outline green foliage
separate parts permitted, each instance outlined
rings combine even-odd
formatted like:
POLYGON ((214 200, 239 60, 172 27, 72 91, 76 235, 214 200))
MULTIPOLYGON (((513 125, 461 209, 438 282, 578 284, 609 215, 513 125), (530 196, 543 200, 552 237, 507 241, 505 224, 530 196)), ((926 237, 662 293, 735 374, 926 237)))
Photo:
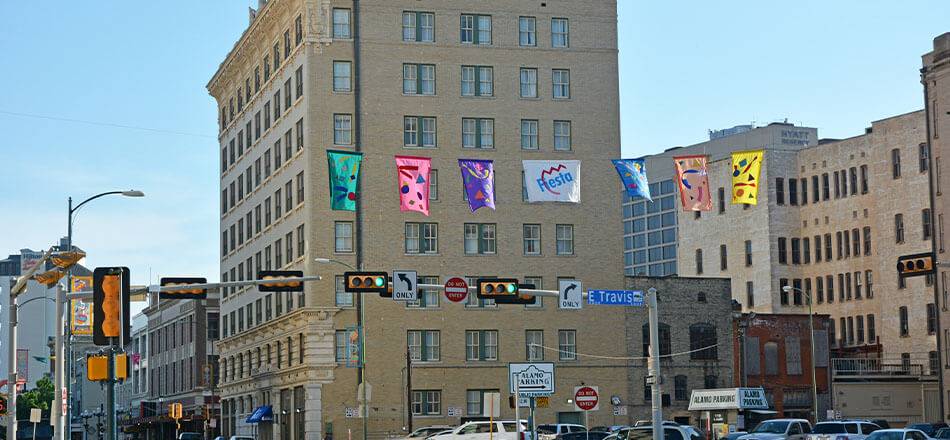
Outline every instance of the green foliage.
POLYGON ((38 380, 36 388, 30 390, 20 394, 17 397, 17 420, 28 420, 30 415, 30 410, 37 407, 43 411, 43 418, 48 419, 51 406, 55 395, 53 382, 48 376, 38 380))

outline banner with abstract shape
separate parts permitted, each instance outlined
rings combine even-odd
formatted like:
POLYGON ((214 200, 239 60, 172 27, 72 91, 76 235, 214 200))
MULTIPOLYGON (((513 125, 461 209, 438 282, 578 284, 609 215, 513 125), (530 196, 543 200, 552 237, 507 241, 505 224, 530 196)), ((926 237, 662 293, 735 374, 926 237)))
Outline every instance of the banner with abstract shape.
MULTIPOLYGON (((70 322, 72 334, 77 335, 93 335, 92 322, 93 317, 92 310, 92 301, 86 301, 78 299, 76 300, 71 300, 71 306, 72 313, 70 322)), ((93 282, 91 276, 74 276, 72 279, 72 292, 89 291, 93 290, 93 282)))
POLYGON ((712 205, 707 172, 707 156, 703 155, 696 155, 692 156, 673 157, 681 199, 684 211, 708 211, 712 209, 712 205))
POLYGON ((580 203, 580 160, 563 160, 559 161, 543 160, 523 160, 523 167, 525 184, 528 202, 559 202, 580 203))
POLYGON ((750 151, 736 152, 732 153, 732 204, 742 204, 757 205, 757 196, 760 186, 760 172, 762 163, 764 159, 764 150, 759 150, 755 151, 750 151))
POLYGON ((348 368, 357 368, 363 366, 363 357, 362 353, 363 343, 363 334, 361 326, 347 326, 345 329, 345 366, 348 368))
POLYGON ((359 188, 359 177, 362 158, 362 153, 358 153, 333 150, 327 150, 327 156, 328 162, 331 210, 355 211, 356 207, 357 192, 359 188))
POLYGON ((416 211, 429 216, 429 177, 431 166, 431 158, 408 156, 395 156, 397 167, 397 185, 400 197, 400 211, 416 211))
POLYGON ((489 160, 463 159, 459 159, 458 163, 461 171, 463 184, 472 213, 482 207, 486 207, 495 210, 495 201, 493 161, 489 160))
POLYGON ((650 191, 645 168, 645 159, 620 159, 618 160, 612 160, 627 193, 631 197, 642 197, 648 201, 652 202, 650 191))

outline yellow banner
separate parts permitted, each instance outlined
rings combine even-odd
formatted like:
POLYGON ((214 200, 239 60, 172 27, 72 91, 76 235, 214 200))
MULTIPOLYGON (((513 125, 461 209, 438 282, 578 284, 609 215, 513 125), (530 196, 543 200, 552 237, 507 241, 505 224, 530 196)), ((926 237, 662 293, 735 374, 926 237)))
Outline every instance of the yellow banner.
MULTIPOLYGON (((93 331, 92 324, 93 317, 92 312, 92 301, 76 300, 71 300, 71 319, 70 326, 73 335, 92 335, 93 331)), ((86 276, 82 277, 72 277, 72 292, 85 291, 91 291, 93 287, 93 280, 91 276, 86 276)))
POLYGON ((732 162, 733 166, 732 177, 732 204, 744 204, 757 205, 757 196, 760 186, 760 172, 762 163, 764 159, 764 150, 758 150, 756 151, 750 151, 736 152, 732 153, 732 162))

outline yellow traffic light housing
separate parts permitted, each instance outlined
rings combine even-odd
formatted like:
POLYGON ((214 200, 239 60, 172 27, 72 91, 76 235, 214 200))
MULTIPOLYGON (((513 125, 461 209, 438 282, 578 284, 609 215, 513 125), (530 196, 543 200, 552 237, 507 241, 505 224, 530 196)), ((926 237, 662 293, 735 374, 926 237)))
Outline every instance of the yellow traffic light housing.
POLYGON ((500 297, 515 297, 519 296, 519 287, 517 279, 501 278, 483 278, 477 280, 477 296, 481 299, 496 299, 500 297))
POLYGON ((183 410, 183 405, 180 403, 171 403, 168 407, 168 411, 169 417, 173 419, 178 420, 182 418, 183 410))
POLYGON ((162 287, 171 286, 183 286, 181 290, 166 291, 164 290, 159 292, 159 299, 194 299, 199 300, 207 298, 207 289, 203 288, 197 288, 189 287, 189 285, 206 284, 208 279, 199 277, 164 277, 159 280, 162 287))
MULTIPOLYGON (((86 361, 87 379, 90 381, 108 381, 108 356, 103 354, 86 354, 86 361)), ((115 355, 115 376, 116 380, 124 380, 128 378, 129 366, 129 360, 127 355, 123 353, 119 353, 115 355)))
POLYGON ((898 258, 897 267, 897 271, 900 278, 928 275, 935 273, 936 266, 933 253, 922 253, 920 254, 906 255, 898 258))
POLYGON ((344 272, 344 291, 351 293, 378 293, 382 295, 388 294, 390 286, 388 272, 344 272))
MULTIPOLYGON (((303 291, 303 282, 299 281, 281 282, 283 281, 276 281, 272 283, 267 283, 259 285, 259 292, 298 292, 303 291)), ((263 280, 293 278, 299 278, 303 277, 303 271, 275 271, 260 271, 257 278, 263 280)))
POLYGON ((129 269, 124 267, 104 267, 95 269, 93 277, 93 340, 96 345, 104 346, 113 345, 125 345, 131 341, 129 304, 130 300, 130 290, 129 269))

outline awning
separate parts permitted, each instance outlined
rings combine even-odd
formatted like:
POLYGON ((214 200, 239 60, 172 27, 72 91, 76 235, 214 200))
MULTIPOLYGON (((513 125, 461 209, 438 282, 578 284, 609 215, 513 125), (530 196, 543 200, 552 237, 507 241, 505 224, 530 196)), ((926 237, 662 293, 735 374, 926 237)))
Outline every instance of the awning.
POLYGON ((247 418, 245 422, 248 423, 273 422, 273 417, 272 406, 268 405, 264 405, 255 409, 251 415, 247 418))

